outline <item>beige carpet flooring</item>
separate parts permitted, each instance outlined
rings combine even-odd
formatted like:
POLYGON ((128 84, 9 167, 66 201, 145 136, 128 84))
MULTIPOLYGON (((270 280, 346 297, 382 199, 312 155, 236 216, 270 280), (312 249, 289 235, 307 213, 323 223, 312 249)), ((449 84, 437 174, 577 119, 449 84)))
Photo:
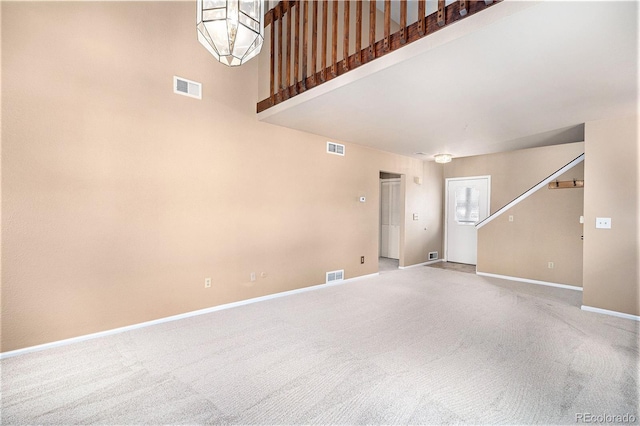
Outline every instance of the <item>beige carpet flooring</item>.
POLYGON ((639 363, 637 322, 580 311, 581 292, 505 281, 435 268, 420 267, 390 272, 341 285, 249 305, 39 352, 2 360, 2 424, 484 424, 575 424, 578 413, 638 415, 638 385, 639 363))

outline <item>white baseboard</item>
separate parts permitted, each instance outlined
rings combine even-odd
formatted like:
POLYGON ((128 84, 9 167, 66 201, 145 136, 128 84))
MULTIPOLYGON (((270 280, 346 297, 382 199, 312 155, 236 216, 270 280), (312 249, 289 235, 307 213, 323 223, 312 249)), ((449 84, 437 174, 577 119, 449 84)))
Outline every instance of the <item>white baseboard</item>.
POLYGON ((441 262, 444 262, 444 259, 438 259, 436 260, 430 261, 412 265, 401 267, 397 268, 400 269, 407 269, 422 266, 429 265, 441 262))
POLYGON ((563 284, 549 282, 516 277, 494 274, 482 272, 476 272, 477 275, 485 276, 490 277, 508 280, 528 283, 547 286, 566 289, 578 291, 583 291, 582 287, 575 286, 563 284))
POLYGON ((614 311, 583 305, 581 307, 582 310, 592 312, 613 316, 633 320, 640 321, 640 316, 625 313, 614 311))
POLYGON ((20 349, 0 353, 0 359, 2 359, 53 348, 125 332, 154 325, 178 320, 219 311, 268 300, 292 295, 348 283, 379 275, 379 273, 365 275, 351 278, 339 281, 311 286, 293 290, 272 294, 198 310, 131 325, 104 331, 75 337, 20 349))

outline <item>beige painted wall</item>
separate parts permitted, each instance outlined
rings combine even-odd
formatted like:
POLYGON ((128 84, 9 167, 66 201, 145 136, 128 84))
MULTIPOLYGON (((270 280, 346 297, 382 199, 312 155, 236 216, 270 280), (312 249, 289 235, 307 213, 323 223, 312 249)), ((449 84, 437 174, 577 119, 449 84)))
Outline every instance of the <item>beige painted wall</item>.
POLYGON ((440 250, 441 170, 417 160, 346 143, 346 157, 326 154, 326 139, 256 121, 258 60, 232 70, 219 64, 196 42, 192 2, 2 2, 2 313, 2 352, 72 337, 244 299, 324 283, 326 271, 344 268, 347 279, 377 272, 380 170, 405 174, 406 189, 404 266, 426 261, 428 251, 440 250), (202 101, 172 94, 173 75, 204 83, 202 101), (204 289, 204 277, 212 277, 213 287, 204 289), (257 272, 258 280, 250 283, 250 272, 257 272), (424 177, 422 186, 415 183, 414 176, 424 177), (367 203, 357 201, 364 194, 367 203))
POLYGON ((583 305, 635 315, 640 315, 639 244, 639 226, 638 222, 640 214, 638 190, 640 183, 638 169, 639 160, 638 115, 629 117, 590 122, 586 122, 585 133, 586 156, 585 175, 585 196, 584 286, 583 305), (595 217, 610 217, 612 221, 612 229, 595 229, 595 217))
POLYGON ((450 163, 444 164, 444 177, 447 178, 491 175, 491 202, 490 211, 493 213, 577 157, 584 152, 584 142, 534 148, 486 155, 460 158, 455 159, 450 163))
MULTIPOLYGON (((549 189, 545 187, 524 200, 478 230, 478 256, 477 271, 482 272, 543 281, 582 287, 582 259, 583 243, 580 237, 583 232, 583 225, 578 222, 583 212, 584 189, 549 189), (548 262, 553 262, 554 268, 548 268, 548 262), (509 216, 513 216, 513 222, 509 222, 509 216)), ((571 170, 559 177, 560 181, 576 179, 584 179, 584 163, 580 163, 571 170)))

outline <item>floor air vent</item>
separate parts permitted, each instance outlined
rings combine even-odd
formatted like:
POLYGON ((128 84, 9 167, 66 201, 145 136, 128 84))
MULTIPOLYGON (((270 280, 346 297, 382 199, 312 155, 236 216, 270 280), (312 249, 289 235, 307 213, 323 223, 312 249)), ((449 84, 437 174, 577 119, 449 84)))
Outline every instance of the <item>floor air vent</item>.
POLYGON ((199 99, 203 98, 202 97, 201 89, 202 87, 201 83, 196 82, 185 79, 180 77, 174 76, 173 83, 174 93, 199 99))
POLYGON ((345 146, 343 145, 332 142, 327 142, 327 153, 344 156, 345 154, 345 146))
POLYGON ((437 260, 438 258, 438 252, 436 251, 434 252, 429 252, 429 260, 437 260))
POLYGON ((326 283, 328 283, 338 281, 342 281, 344 277, 344 270, 340 270, 336 271, 326 272, 326 283))

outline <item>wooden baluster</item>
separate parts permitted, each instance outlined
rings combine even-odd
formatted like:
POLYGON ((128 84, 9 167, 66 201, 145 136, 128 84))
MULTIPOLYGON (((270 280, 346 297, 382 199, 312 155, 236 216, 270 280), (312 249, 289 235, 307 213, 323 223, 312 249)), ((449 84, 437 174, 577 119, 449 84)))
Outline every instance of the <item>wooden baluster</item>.
POLYGON ((344 31, 343 54, 343 65, 344 71, 349 71, 348 61, 349 63, 349 38, 350 16, 350 0, 343 0, 344 8, 344 31))
POLYGON ((318 1, 313 0, 313 19, 312 28, 313 26, 312 35, 312 53, 311 64, 313 80, 313 85, 316 85, 317 61, 317 38, 318 16, 318 1))
POLYGON ((407 0, 401 0, 400 3, 400 43, 405 44, 407 40, 407 0))
POLYGON ((437 26, 441 27, 445 25, 445 0, 438 0, 437 22, 437 26))
POLYGON ((388 51, 389 49, 391 21, 390 17, 391 7, 391 0, 385 0, 384 5, 384 41, 383 43, 384 51, 388 51))
POLYGON ((370 8, 369 13, 369 43, 368 54, 369 60, 375 59, 375 43, 376 21, 376 7, 375 0, 370 0, 369 3, 370 8))
POLYGON ((468 0, 459 0, 459 12, 461 16, 465 16, 468 12, 468 8, 469 4, 468 5, 468 0))
POLYGON ((270 97, 272 106, 275 102, 275 58, 276 54, 275 51, 275 26, 276 24, 273 18, 270 25, 270 38, 271 36, 270 45, 270 97))
POLYGON ((278 82, 279 92, 282 92, 284 90, 283 81, 283 59, 282 55, 283 49, 283 45, 282 10, 282 3, 278 3, 278 21, 277 19, 278 24, 278 82))
POLYGON ((426 0, 418 0, 418 33, 420 37, 424 36, 426 32, 425 24, 426 4, 426 0))
MULTIPOLYGON (((297 87, 299 71, 299 66, 300 48, 299 44, 300 38, 299 31, 300 25, 300 2, 298 1, 295 5, 295 31, 294 54, 293 91, 294 95, 298 93, 297 87)), ((292 15, 292 13, 289 14, 292 15)))
POLYGON ((333 0, 332 5, 332 51, 331 72, 332 76, 337 77, 337 53, 338 31, 338 0, 333 0))
POLYGON ((292 15, 289 9, 289 0, 283 0, 284 6, 287 11, 286 16, 287 24, 286 47, 286 87, 287 99, 290 93, 289 89, 291 85, 291 44, 292 40, 291 25, 291 19, 292 15))
POLYGON ((306 90, 307 71, 308 53, 308 0, 303 0, 303 15, 304 13, 303 22, 303 48, 302 57, 303 55, 302 64, 302 87, 306 90))
POLYGON ((362 46, 362 0, 356 0, 356 49, 355 47, 356 53, 356 64, 361 64, 362 60, 361 54, 362 46))
POLYGON ((323 0, 323 7, 322 11, 323 15, 322 43, 321 62, 321 80, 324 81, 326 80, 326 66, 327 56, 328 22, 328 0, 323 0))

